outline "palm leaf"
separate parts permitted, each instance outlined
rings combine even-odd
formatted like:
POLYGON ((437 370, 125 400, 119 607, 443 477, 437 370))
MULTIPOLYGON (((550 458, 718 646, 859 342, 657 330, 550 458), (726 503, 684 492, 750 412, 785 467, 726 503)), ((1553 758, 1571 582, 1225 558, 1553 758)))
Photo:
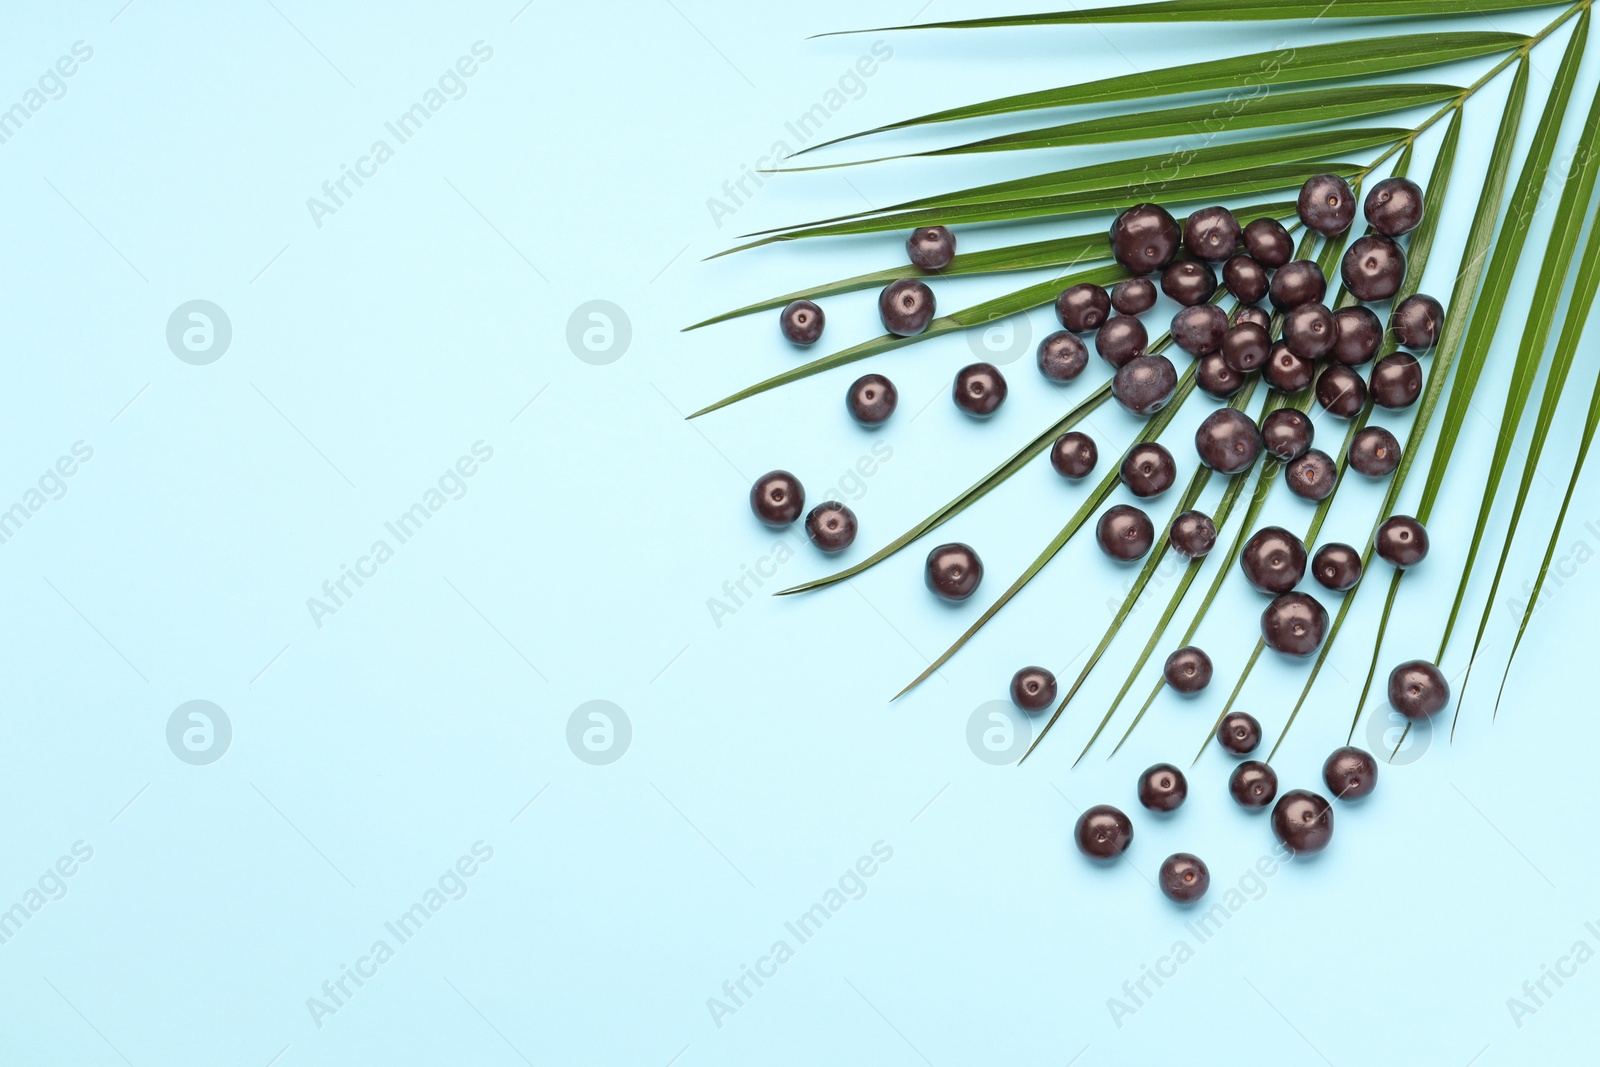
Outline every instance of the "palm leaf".
MULTIPOLYGON (((905 211, 867 218, 810 226, 760 238, 728 250, 722 256, 770 244, 815 237, 853 235, 904 230, 927 225, 948 225, 1040 219, 1112 212, 1138 201, 1159 198, 1170 205, 1259 195, 1298 187, 1314 175, 1331 172, 1353 178, 1364 169, 1354 164, 1337 162, 1314 164, 1277 164, 1162 182, 1127 181, 1113 189, 1035 196, 905 211)), ((1388 143, 1392 137, 1374 143, 1388 143)))
MULTIPOLYGON (((1543 444, 1543 433, 1547 431, 1567 373, 1583 334, 1600 285, 1600 224, 1591 227, 1590 238, 1586 244, 1571 305, 1557 344, 1556 357, 1535 432, 1536 439, 1531 451, 1535 457, 1543 444)), ((1530 620, 1542 594, 1559 539, 1600 420, 1600 375, 1597 375, 1574 466, 1536 578, 1522 613, 1495 705, 1496 716, 1505 685, 1530 620)), ((1600 223, 1600 212, 1595 219, 1600 223)))
MULTIPOLYGON (((1447 620, 1438 658, 1441 662, 1460 611, 1506 463, 1549 338, 1600 168, 1596 165, 1596 135, 1600 120, 1600 93, 1596 94, 1573 155, 1574 166, 1569 172, 1557 207, 1539 276, 1541 281, 1532 298, 1514 367, 1495 448, 1463 572, 1447 620)), ((1525 462, 1504 545, 1469 659, 1467 680, 1488 623, 1489 613, 1536 467, 1537 452, 1530 452, 1525 462)), ((1583 40, 1589 16, 1586 11, 1575 32, 1575 42, 1583 40)), ((1554 380, 1554 367, 1545 392, 1548 397, 1553 384, 1558 395, 1561 382, 1554 380)))
POLYGON ((1008 96, 911 118, 815 145, 805 151, 859 137, 903 128, 1048 108, 1151 99, 1264 84, 1279 87, 1415 70, 1517 49, 1529 43, 1527 36, 1496 32, 1450 32, 1370 38, 1262 52, 1101 79, 1085 83, 1008 96))
POLYGON ((1460 97, 1462 87, 1437 84, 1386 84, 1349 86, 1275 94, 1265 92, 1239 100, 1188 105, 1167 109, 1113 115, 987 138, 958 145, 876 159, 781 169, 778 173, 824 170, 898 159, 1092 145, 1197 135, 1212 136, 1223 131, 1329 123, 1346 119, 1374 117, 1460 97))
POLYGON ((1321 19, 1356 19, 1418 17, 1479 16, 1498 11, 1512 11, 1554 6, 1564 0, 1474 0, 1470 4, 1457 0, 1340 0, 1335 4, 1310 3, 1305 0, 1251 0, 1225 5, 1212 0, 1165 0, 1161 2, 1037 14, 936 22, 846 32, 850 33, 887 32, 892 30, 992 28, 1090 24, 1321 19))

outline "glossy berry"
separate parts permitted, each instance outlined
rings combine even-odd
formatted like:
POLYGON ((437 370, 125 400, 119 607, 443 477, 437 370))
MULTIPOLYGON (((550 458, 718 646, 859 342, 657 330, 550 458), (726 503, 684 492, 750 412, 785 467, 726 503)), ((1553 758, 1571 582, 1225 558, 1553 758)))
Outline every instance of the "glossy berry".
POLYGON ((1329 844, 1333 831, 1333 819, 1331 806, 1326 798, 1307 790, 1296 789, 1284 793, 1274 806, 1271 815, 1272 828, 1275 836, 1293 854, 1309 854, 1320 851, 1329 844))
POLYGON ((1375 313, 1360 304, 1334 310, 1336 339, 1331 351, 1332 359, 1345 366, 1359 366, 1371 360, 1380 347, 1383 337, 1383 326, 1375 313))
POLYGON ((1203 420, 1196 432, 1195 443, 1198 456, 1205 465, 1225 475, 1233 475, 1249 468, 1260 453, 1261 445, 1260 433, 1254 421, 1247 415, 1233 407, 1224 407, 1213 412, 1203 420))
POLYGON ((1143 324, 1137 317, 1126 315, 1114 315, 1106 320, 1095 334, 1095 346, 1098 354, 1115 368, 1120 368, 1131 360, 1144 355, 1148 340, 1148 334, 1143 324))
POLYGON ((986 418, 994 413, 1005 400, 1008 392, 1007 383, 998 368, 988 363, 976 363, 963 368, 955 377, 952 393, 954 401, 958 408, 975 417, 986 418))
POLYGON ((1261 618, 1262 639, 1266 646, 1282 654, 1301 658, 1311 656, 1319 650, 1326 635, 1328 620, 1326 609, 1311 595, 1298 592, 1288 592, 1274 599, 1263 612, 1261 618))
POLYGON ((1377 762, 1370 753, 1352 746, 1344 746, 1331 753, 1323 765, 1323 779, 1326 786, 1336 799, 1347 801, 1359 800, 1372 793, 1375 787, 1378 773, 1377 762))
POLYGON ((807 346, 815 343, 821 336, 825 322, 825 316, 821 308, 810 300, 797 300, 788 304, 780 314, 780 330, 787 339, 796 345, 807 346))
POLYGON ((1231 211, 1224 207, 1215 206, 1196 210, 1188 216, 1183 227, 1183 245, 1194 255, 1204 260, 1220 261, 1228 259, 1240 243, 1242 233, 1240 225, 1231 211))
POLYGON ((1054 443, 1050 455, 1050 463, 1057 473, 1066 478, 1075 479, 1083 478, 1094 470, 1098 459, 1097 445, 1089 435, 1078 431, 1070 431, 1060 436, 1054 443))
POLYGON ((1170 329, 1172 340, 1185 352, 1197 357, 1220 351, 1229 328, 1227 315, 1221 308, 1209 303, 1183 308, 1173 317, 1170 329))
POLYGON ((1046 379, 1057 382, 1065 382, 1073 380, 1080 375, 1087 365, 1088 355, 1084 342, 1068 330, 1059 330, 1048 335, 1040 343, 1036 351, 1036 362, 1041 373, 1046 379))
POLYGON ((1218 352, 1199 358, 1195 370, 1195 380, 1198 387, 1207 394, 1218 399, 1228 399, 1237 393, 1245 383, 1244 376, 1228 366, 1223 356, 1218 352))
POLYGON ((1175 853, 1164 860, 1158 873, 1158 881, 1164 895, 1174 902, 1187 904, 1198 900, 1205 895, 1209 887, 1209 871, 1202 860, 1190 853, 1175 853))
POLYGON ((809 539, 824 553, 837 553, 846 549, 854 542, 857 532, 857 520, 851 508, 837 501, 826 501, 813 508, 806 517, 805 528, 809 539))
POLYGON ((1288 311, 1284 317, 1283 340, 1295 354, 1304 359, 1313 360, 1320 358, 1332 350, 1337 340, 1337 326, 1331 311, 1320 303, 1306 303, 1288 311))
POLYGON ((1303 499, 1319 502, 1331 495, 1337 483, 1337 470, 1335 462, 1328 454, 1318 449, 1312 448, 1284 467, 1284 479, 1290 491, 1303 499))
POLYGON ((941 271, 950 265, 955 255, 956 239, 949 229, 943 226, 917 228, 907 240, 907 251, 912 264, 924 270, 941 271))
POLYGON ((1263 808, 1272 803, 1277 793, 1278 779, 1275 771, 1266 763, 1254 760, 1247 760, 1237 765, 1229 780, 1229 791, 1235 801, 1242 807, 1253 810, 1263 808))
POLYGON ((1401 448, 1395 436, 1385 428, 1377 426, 1368 426, 1357 432, 1351 441, 1348 455, 1350 467, 1363 475, 1370 477, 1381 477, 1390 474, 1398 467, 1401 457, 1401 448))
POLYGON ((1422 221, 1424 214, 1424 193, 1418 184, 1404 177, 1390 177, 1379 182, 1370 189, 1364 201, 1364 214, 1370 226, 1379 233, 1391 237, 1399 237, 1411 231, 1422 221))
POLYGON ((1187 796, 1187 784, 1185 776, 1178 768, 1170 764, 1160 763, 1150 767, 1139 777, 1138 794, 1140 802, 1146 809, 1162 812, 1169 812, 1177 809, 1187 796))
POLYGON ((1439 301, 1428 295, 1415 294, 1401 301, 1391 313, 1389 326, 1398 344, 1417 351, 1424 351, 1431 348, 1437 343, 1444 317, 1444 311, 1439 301))
POLYGON ((1198 260, 1179 260, 1169 265, 1162 273, 1161 289, 1167 296, 1186 307, 1200 305, 1211 299, 1217 289, 1217 277, 1212 267, 1198 260))
POLYGON ((1258 370, 1267 363, 1272 348, 1267 329, 1253 322, 1238 322, 1230 328, 1225 336, 1221 351, 1228 368, 1242 374, 1258 370))
POLYGON ((1294 253, 1294 242, 1287 229, 1275 219, 1261 218, 1246 225, 1243 231, 1243 243, 1249 255, 1268 269, 1276 269, 1289 262, 1294 253))
POLYGON ((1257 719, 1247 713, 1234 711, 1224 716, 1217 726, 1216 735, 1221 746, 1227 751, 1236 755, 1246 755, 1255 750, 1260 744, 1262 737, 1262 729, 1257 719))
POLYGON ((983 576, 983 566, 978 556, 970 546, 960 543, 949 543, 935 547, 929 554, 925 566, 925 580, 930 590, 946 601, 959 602, 969 598, 978 588, 983 576))
POLYGON ((879 299, 880 316, 886 331, 899 336, 913 336, 922 333, 935 314, 935 301, 933 292, 925 283, 915 279, 901 279, 892 283, 881 292, 879 299))
POLYGON ((1174 691, 1187 695, 1197 693, 1208 686, 1213 676, 1213 665, 1209 656, 1202 650, 1194 646, 1185 646, 1176 650, 1167 657, 1163 670, 1164 680, 1174 691))
POLYGON ((1245 304, 1253 304, 1266 296, 1270 286, 1270 278, 1265 267, 1248 255, 1236 255, 1226 261, 1223 267, 1223 281, 1230 294, 1245 304))
POLYGON ((1098 328, 1110 316, 1111 306, 1109 296, 1102 287, 1088 283, 1080 283, 1069 287, 1060 293, 1056 302, 1056 312, 1059 320, 1066 329, 1080 333, 1098 328))
POLYGON ((1392 297, 1399 289, 1406 274, 1406 259, 1403 251, 1393 239, 1382 235, 1366 235, 1354 241, 1346 251, 1342 261, 1341 273, 1349 293, 1364 301, 1381 301, 1392 297))
POLYGON ((1125 455, 1119 469, 1119 478, 1134 496, 1144 498, 1156 496, 1170 488, 1176 479, 1176 464, 1172 455, 1164 446, 1155 442, 1141 442, 1132 446, 1125 455))
POLYGON ((1304 544, 1293 534, 1280 526, 1267 526, 1256 532, 1241 549, 1239 559, 1241 568, 1249 584, 1262 593, 1274 595, 1286 592, 1298 584, 1305 574, 1307 555, 1304 544))
POLYGON ((1177 373, 1172 363, 1164 356, 1139 356, 1118 368, 1112 380, 1112 393, 1123 407, 1135 414, 1149 416, 1159 411, 1172 399, 1177 383, 1177 373))
POLYGON ((1408 352, 1396 351, 1384 357, 1375 364, 1370 374, 1371 397, 1375 405, 1391 409, 1403 409, 1415 402, 1420 395, 1423 385, 1423 375, 1418 360, 1408 352))
POLYGON ((1103 551, 1111 558, 1123 562, 1131 562, 1142 558, 1148 553, 1154 542, 1154 527, 1147 514, 1138 508, 1128 505, 1117 505, 1108 509, 1099 519, 1096 530, 1097 539, 1103 551))
POLYGON ((1315 374, 1315 363, 1294 353, 1286 342, 1275 342, 1269 354, 1269 359, 1264 369, 1263 376, 1272 387, 1284 393, 1296 393, 1310 385, 1315 374))
POLYGON ((1096 805, 1084 811, 1075 823, 1074 838, 1078 849, 1085 855, 1095 860, 1108 861, 1120 857, 1130 845, 1133 835, 1132 823, 1122 811, 1110 805, 1096 805))
POLYGON ((1414 720, 1423 720, 1443 709, 1449 701, 1450 691, 1449 685, 1442 672, 1434 664, 1421 660, 1412 660, 1401 663, 1392 670, 1388 680, 1387 693, 1391 706, 1407 718, 1414 720))
POLYGON ((1321 303, 1326 296, 1327 286, 1326 278, 1320 266, 1310 260, 1294 260, 1279 268, 1274 275, 1269 290, 1269 297, 1274 307, 1280 310, 1287 310, 1309 303, 1321 303))
POLYGON ((1325 236, 1336 236, 1348 229, 1355 216, 1356 206, 1354 194, 1345 179, 1335 174, 1322 174, 1309 179, 1300 190, 1297 204, 1299 217, 1307 227, 1325 236))
POLYGON ((1338 364, 1327 366, 1318 379, 1315 393, 1318 404, 1331 415, 1344 419, 1354 418, 1364 409, 1367 397, 1367 386, 1359 374, 1348 367, 1338 364))
POLYGON ((1171 214, 1157 205, 1147 203, 1134 206, 1121 213, 1111 225, 1109 233, 1114 260, 1135 274, 1151 274, 1170 264, 1178 249, 1182 234, 1171 214))
POLYGON ((1295 408, 1278 408, 1267 415, 1262 423, 1261 430, 1264 449, 1275 458, 1283 462, 1293 461, 1310 449, 1314 438, 1314 425, 1309 416, 1295 408))
POLYGON ((1053 673, 1042 667, 1030 666, 1017 670, 1010 683, 1010 695, 1013 702, 1019 709, 1030 712, 1038 712, 1052 705, 1057 695, 1057 681, 1053 673))
POLYGON ((1361 554, 1352 546, 1338 542, 1330 542, 1321 546, 1312 558, 1311 573, 1322 586, 1336 592, 1345 592, 1357 586, 1362 574, 1361 554))
POLYGON ((1256 306, 1243 306, 1238 309, 1234 317, 1235 324, 1253 323, 1265 330, 1271 330, 1272 315, 1263 308, 1256 306))
POLYGON ((1158 295, 1156 285, 1147 278, 1139 277, 1122 280, 1111 289, 1110 300, 1113 309, 1122 315, 1137 315, 1149 310, 1154 306, 1158 295))
POLYGON ((750 501, 753 512, 762 523, 775 528, 786 527, 798 519, 804 509, 805 495, 800 482, 793 474, 783 470, 774 470, 764 475, 755 482, 750 493, 750 501))
POLYGON ((1207 555, 1215 545, 1217 537, 1217 529, 1211 517, 1199 511, 1190 510, 1182 513, 1174 519, 1169 530, 1169 541, 1173 549, 1185 557, 1191 559, 1201 558, 1207 555))
POLYGON ((897 389, 889 379, 879 374, 867 374, 857 379, 851 386, 847 394, 847 408, 854 419, 863 426, 876 426, 887 420, 896 409, 898 398, 897 389))
POLYGON ((1420 563, 1427 555, 1429 548, 1429 537, 1423 525, 1411 516, 1397 515, 1385 520, 1379 527, 1374 536, 1374 550, 1378 556, 1397 568, 1404 569, 1420 563))

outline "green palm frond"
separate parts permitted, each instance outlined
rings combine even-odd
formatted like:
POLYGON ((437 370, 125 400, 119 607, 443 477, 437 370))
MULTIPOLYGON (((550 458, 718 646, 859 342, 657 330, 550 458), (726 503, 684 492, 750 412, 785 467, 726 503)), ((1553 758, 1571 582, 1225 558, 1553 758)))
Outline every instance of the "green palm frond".
MULTIPOLYGON (((1302 44, 995 98, 898 121, 811 146, 806 152, 861 138, 892 138, 902 131, 970 128, 944 147, 877 154, 877 159, 784 168, 803 171, 913 158, 937 168, 946 157, 1200 138, 1199 147, 1128 154, 745 235, 746 243, 719 255, 795 241, 880 234, 928 225, 1004 230, 1110 214, 1144 200, 1176 207, 1226 204, 1241 218, 1294 218, 1293 192, 1312 175, 1337 172, 1358 189, 1365 180, 1408 171, 1421 137, 1448 118, 1433 154, 1423 223, 1407 238, 1408 270, 1397 300, 1417 292, 1447 205, 1475 203, 1472 222, 1401 457, 1372 528, 1393 512, 1425 442, 1436 441, 1415 511, 1424 523, 1438 502, 1504 314, 1512 280, 1538 242, 1534 234, 1590 29, 1592 0, 1344 0, 1332 11, 1296 0, 1161 0, 1108 8, 942 22, 903 29, 985 29, 1118 23, 1295 21, 1319 17, 1358 25, 1398 18, 1441 21, 1437 30, 1302 44), (1480 186, 1451 190, 1463 125, 1478 113, 1477 93, 1509 70, 1509 89, 1480 186), (1564 53, 1525 147, 1519 149, 1533 50, 1570 25, 1564 53), (1453 16, 1559 7, 1551 22, 1532 34, 1445 29, 1453 16), (988 119, 1096 105, 1091 118, 1047 116, 1032 129, 995 134, 980 128, 988 119), (1466 85, 1384 79, 1462 63, 1477 63, 1480 73, 1466 85)), ((1438 648, 1442 660, 1464 609, 1512 444, 1543 378, 1531 452, 1523 465, 1488 603, 1500 587, 1537 463, 1546 445, 1600 279, 1600 232, 1592 232, 1578 263, 1574 258, 1600 175, 1600 98, 1594 97, 1539 260, 1540 282, 1523 324, 1475 528, 1438 648), (1569 276, 1575 289, 1551 353, 1569 276)), ((879 287, 898 279, 1047 271, 1047 278, 936 318, 921 335, 873 337, 777 374, 696 411, 695 418, 799 380, 931 338, 973 329, 1050 304, 1062 289, 1081 280, 1107 286, 1129 275, 1111 260, 1102 226, 1078 234, 962 252, 941 272, 899 264, 737 307, 695 324, 694 329, 808 300, 879 287)), ((1183 645, 1196 634, 1280 477, 1281 465, 1266 456, 1228 480, 1213 513, 1224 549, 1188 563, 1110 705, 1093 726, 1080 761, 1111 723, 1208 566, 1215 573, 1194 607, 1183 645)), ((1111 397, 1108 381, 924 520, 850 568, 781 591, 791 594, 829 587, 881 564, 990 494, 1111 397)), ((951 660, 1080 533, 1118 484, 1114 471, 1089 488, 1072 515, 1023 572, 906 690, 951 660)), ((1168 547, 1163 533, 1108 628, 1028 750, 1030 755, 1066 711, 1129 618, 1168 547)), ((1361 587, 1345 595, 1268 759, 1300 716, 1361 587)), ((1370 404, 1346 427, 1334 491, 1311 513, 1305 540, 1314 543, 1345 480, 1348 446, 1373 412, 1370 404)), ((1353 733, 1375 676, 1386 630, 1400 605, 1401 571, 1390 576, 1369 672, 1349 730, 1353 733)), ((1195 390, 1191 367, 1172 402, 1144 426, 1139 440, 1157 440, 1195 390)), ((1557 528, 1564 518, 1600 417, 1599 379, 1557 528)), ((1301 245, 1335 278, 1348 235, 1316 245, 1309 233, 1301 245)), ((1286 405, 1306 412, 1314 402, 1310 389, 1291 397, 1269 389, 1256 416, 1286 405)), ((1222 711, 1239 698, 1265 646, 1258 640, 1246 656, 1222 711)), ((1553 531, 1535 590, 1523 613, 1512 657, 1528 626, 1556 546, 1553 531)), ((1195 506, 1213 473, 1198 467, 1173 513, 1195 506)), ((1158 680, 1110 753, 1125 744, 1164 688, 1158 680)), ((1467 664, 1481 653, 1489 615, 1484 606, 1467 664)), ((1257 395, 1252 382, 1228 402, 1245 411, 1257 395)), ((1374 561, 1369 537, 1362 568, 1374 561)))

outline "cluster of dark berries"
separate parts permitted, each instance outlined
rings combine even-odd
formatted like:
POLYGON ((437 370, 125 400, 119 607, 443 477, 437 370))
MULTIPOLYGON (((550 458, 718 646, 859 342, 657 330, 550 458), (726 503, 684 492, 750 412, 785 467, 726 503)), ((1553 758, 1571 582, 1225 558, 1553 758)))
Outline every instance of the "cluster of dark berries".
MULTIPOLYGON (((1273 805, 1270 821, 1273 833, 1287 854, 1298 855, 1319 852, 1330 843, 1333 829, 1332 804, 1318 792, 1302 789, 1289 790, 1279 797, 1277 773, 1264 761, 1246 760, 1238 764, 1229 780, 1229 791, 1238 804, 1251 811, 1273 805)), ((1076 822, 1074 837, 1080 852, 1099 862, 1119 859, 1132 843, 1133 825, 1128 815, 1114 805, 1100 804, 1085 810, 1076 822)), ((1364 750, 1346 746, 1333 751, 1322 765, 1323 782, 1334 797, 1351 803, 1373 793, 1377 776, 1377 761, 1364 750)), ((1180 852, 1167 857, 1159 867, 1158 880, 1162 893, 1178 903, 1189 903, 1204 897, 1211 879, 1205 862, 1192 853, 1180 852)), ((1154 813, 1171 813, 1183 804, 1189 790, 1184 773, 1171 763, 1157 763, 1144 771, 1137 782, 1139 804, 1154 813)), ((1225 715, 1216 732, 1221 745, 1234 755, 1249 755, 1261 741, 1260 723, 1245 713, 1225 715)))
MULTIPOLYGON (((805 507, 804 487, 796 476, 786 470, 774 470, 757 479, 750 492, 750 504, 755 516, 765 525, 775 528, 786 528, 799 518, 805 507)), ((814 506, 805 517, 805 530, 810 540, 822 551, 830 554, 843 551, 855 541, 858 527, 856 516, 850 508, 842 502, 830 500, 814 506)))

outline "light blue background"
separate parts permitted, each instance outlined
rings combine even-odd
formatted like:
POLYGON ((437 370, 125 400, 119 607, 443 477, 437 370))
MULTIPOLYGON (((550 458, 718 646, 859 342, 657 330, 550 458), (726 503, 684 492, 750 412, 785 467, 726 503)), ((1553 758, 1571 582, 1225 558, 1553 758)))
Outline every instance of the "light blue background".
MULTIPOLYGON (((991 95, 1353 32, 1345 25, 1083 30, 803 39, 828 29, 981 13, 981 5, 824 2, 785 8, 685 0, 589 4, 228 5, 116 0, 14 13, 0 42, 6 106, 80 40, 94 55, 0 150, 7 337, 0 498, 8 507, 80 440, 94 455, 0 551, 6 743, 0 756, 0 908, 11 905, 80 840, 94 855, 0 950, 0 1060, 8 1064, 1060 1063, 1222 1062, 1226 1051, 1281 1064, 1577 1062, 1589 1055, 1600 964, 1587 965, 1518 1029, 1505 1004, 1596 922, 1592 568, 1580 568, 1537 615, 1496 723, 1489 702, 1516 620, 1498 605, 1462 727, 1338 816, 1333 848, 1281 871, 1119 1028, 1106 1002, 1168 951, 1190 920, 1146 884, 1169 851, 1200 852, 1220 894, 1272 846, 1266 822, 1232 806, 1216 751, 1199 760, 1186 808, 1161 824, 1136 809, 1134 777, 1156 759, 1188 764, 1253 642, 1258 599, 1233 580, 1201 632, 1219 681, 1196 705, 1163 696, 1123 753, 1070 767, 1158 610, 1146 605, 1037 756, 1020 769, 985 765, 965 742, 966 721, 1024 663, 1066 669, 1101 633, 1123 579, 1081 538, 939 676, 898 704, 886 701, 982 609, 935 605, 920 584, 921 545, 847 587, 803 599, 754 598, 717 624, 706 603, 779 541, 747 515, 749 479, 777 465, 799 472, 817 500, 879 442, 892 450, 859 491, 860 559, 968 484, 1093 386, 1049 390, 1020 359, 1001 415, 977 425, 943 399, 969 340, 947 336, 876 360, 901 388, 901 412, 876 436, 849 424, 840 396, 860 367, 815 378, 690 424, 681 414, 796 361, 767 314, 688 335, 679 326, 742 302, 901 261, 895 235, 700 261, 746 232, 1049 166, 1044 158, 905 163, 770 181, 719 226, 707 207, 881 38, 894 53, 827 125, 829 135, 991 95), (319 629, 305 605, 480 440, 494 450, 465 488, 319 629), (305 204, 480 40, 494 57, 320 228, 305 204), (319 1028, 306 1005, 480 840, 494 852, 453 900, 319 1028), (894 850, 854 899, 719 1028, 706 1006, 879 841, 894 850), (1091 870, 1069 846, 1077 809, 1104 800, 1136 812, 1137 840, 1126 864, 1091 870), (189 366, 166 347, 167 317, 192 298, 225 308, 234 339, 218 362, 189 366), (167 747, 168 716, 194 698, 225 708, 234 737, 218 763, 188 766, 167 747), (620 762, 591 767, 567 747, 568 716, 594 698, 625 708, 633 740, 620 762), (579 361, 565 341, 569 315, 595 298, 625 309, 632 344, 609 366, 579 361)), ((1404 588, 1384 662, 1431 653, 1461 562, 1537 257, 1528 256, 1433 526, 1435 553, 1404 588)), ((939 534, 979 545, 997 593, 1083 498, 1039 461, 939 534)), ((1309 785, 1348 727, 1382 597, 1368 589, 1277 764, 1286 786, 1309 785)), ((1512 594, 1531 576, 1568 471, 1596 361, 1586 342, 1507 575, 1512 594)), ((1446 296, 1508 77, 1474 100, 1427 288, 1446 296)), ((1263 661, 1242 698, 1276 738, 1306 665, 1263 661)), ((830 351, 875 332, 871 292, 828 301, 830 351)), ((1348 486, 1324 534, 1359 542, 1382 489, 1348 486)), ((1562 551, 1600 548, 1600 503, 1590 476, 1576 499, 1562 551)), ((1010 277, 941 283, 943 307, 959 307, 1020 284, 1010 277)), ((1137 432, 1133 419, 1104 408, 1090 422, 1110 458, 1137 432)), ((803 545, 774 580, 786 585, 833 569, 803 545)), ((1566 32, 1538 53, 1530 97, 1543 100, 1566 32)), ((1598 78, 1591 49, 1563 140, 1564 154, 1598 78)), ((1276 498, 1264 516, 1305 527, 1310 508, 1276 498)), ((1536 29, 1554 11, 1493 18, 1499 28, 1536 29)), ((1458 672, 1477 612, 1471 606, 1449 665, 1458 672)), ((962 235, 968 248, 1010 242, 992 229, 962 235)), ((1466 84, 1487 62, 1428 75, 1466 84)))

